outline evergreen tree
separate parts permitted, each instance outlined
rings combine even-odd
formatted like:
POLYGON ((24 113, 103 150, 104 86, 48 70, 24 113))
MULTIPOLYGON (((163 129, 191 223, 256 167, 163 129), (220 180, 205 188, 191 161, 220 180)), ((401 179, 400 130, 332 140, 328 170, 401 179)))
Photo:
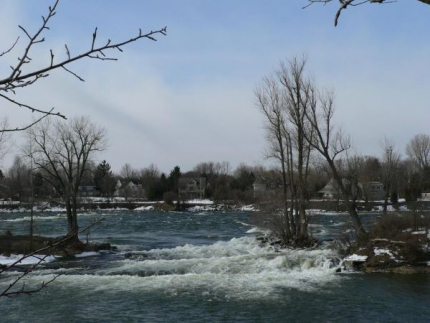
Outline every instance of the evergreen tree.
POLYGON ((168 191, 177 192, 178 188, 179 179, 182 175, 179 166, 175 166, 173 170, 170 173, 168 178, 167 179, 168 191))
POLYGON ((148 199, 154 201, 158 200, 158 201, 162 200, 165 192, 167 192, 167 181, 166 174, 162 173, 159 179, 151 184, 147 192, 148 199))
POLYGON ((114 192, 116 183, 115 179, 111 170, 111 165, 104 160, 97 167, 94 176, 94 181, 97 186, 101 192, 103 196, 112 196, 114 192))

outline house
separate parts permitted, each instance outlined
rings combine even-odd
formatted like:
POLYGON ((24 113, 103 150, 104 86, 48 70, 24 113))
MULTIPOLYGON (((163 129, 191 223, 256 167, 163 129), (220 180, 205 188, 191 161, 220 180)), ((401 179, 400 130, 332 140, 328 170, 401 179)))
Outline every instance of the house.
POLYGON ((126 199, 131 197, 134 198, 144 198, 145 196, 145 191, 140 183, 139 182, 130 180, 130 181, 117 182, 116 189, 114 193, 114 196, 119 197, 125 197, 126 199))
POLYGON ((78 186, 78 196, 81 197, 92 197, 99 196, 101 195, 99 190, 95 184, 82 184, 78 186))
POLYGON ((206 178, 202 177, 191 177, 187 178, 179 178, 178 189, 179 197, 188 199, 199 198, 199 199, 204 198, 205 194, 206 186, 206 178))
POLYGON ((426 200, 430 200, 430 190, 425 190, 425 191, 421 193, 421 199, 426 200))
POLYGON ((263 177, 259 177, 253 184, 253 188, 254 198, 259 197, 271 195, 275 195, 276 191, 280 189, 282 185, 279 181, 275 180, 269 180, 263 177))
POLYGON ((384 198, 385 193, 383 184, 379 182, 371 181, 373 182, 363 182, 359 183, 360 187, 362 191, 363 198, 368 201, 370 201, 383 200, 384 198))
MULTIPOLYGON (((359 196, 368 201, 382 200, 384 197, 384 188, 382 183, 378 182, 359 182, 358 185, 359 196)), ((318 192, 319 197, 325 199, 336 199, 340 197, 341 193, 336 181, 332 177, 325 187, 318 192)), ((348 180, 343 179, 344 186, 348 184, 348 180)))
POLYGON ((267 183, 264 181, 260 179, 256 181, 252 184, 253 188, 254 198, 257 197, 266 195, 267 191, 267 183))
POLYGON ((333 178, 329 180, 329 181, 324 188, 318 191, 318 195, 320 198, 327 199, 336 199, 340 197, 340 191, 338 186, 334 179, 333 178))

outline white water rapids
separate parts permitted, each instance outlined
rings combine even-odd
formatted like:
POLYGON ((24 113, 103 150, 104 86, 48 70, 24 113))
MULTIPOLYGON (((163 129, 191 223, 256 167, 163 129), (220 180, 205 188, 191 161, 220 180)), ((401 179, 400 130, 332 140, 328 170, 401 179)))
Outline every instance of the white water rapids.
MULTIPOLYGON (((64 288, 78 288, 89 293, 127 291, 141 293, 160 293, 172 296, 191 293, 226 298, 254 299, 264 297, 277 297, 277 291, 284 289, 296 289, 302 291, 312 291, 333 283, 341 279, 335 272, 339 259, 335 251, 331 249, 305 250, 295 250, 289 249, 277 250, 272 247, 260 246, 254 237, 233 238, 229 241, 219 241, 210 245, 188 245, 167 249, 154 249, 147 251, 133 253, 132 258, 108 262, 104 268, 89 272, 84 270, 71 272, 67 270, 56 280, 64 288)), ((46 269, 37 271, 29 278, 31 283, 49 279, 52 274, 63 273, 62 269, 46 269)))

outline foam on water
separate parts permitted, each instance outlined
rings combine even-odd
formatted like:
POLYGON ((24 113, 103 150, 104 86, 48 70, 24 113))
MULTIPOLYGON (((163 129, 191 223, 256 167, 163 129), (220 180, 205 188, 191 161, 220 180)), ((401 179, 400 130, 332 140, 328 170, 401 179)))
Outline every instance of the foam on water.
POLYGON ((76 258, 83 258, 97 256, 101 255, 101 253, 99 252, 89 251, 91 252, 83 252, 75 255, 76 258))
MULTIPOLYGON (((57 214, 59 215, 45 216, 34 216, 33 219, 34 221, 43 220, 57 220, 61 218, 65 218, 67 216, 64 214, 57 214)), ((0 221, 7 222, 22 222, 31 221, 31 217, 27 216, 25 216, 21 217, 12 219, 0 219, 0 221)))
MULTIPOLYGON (((5 265, 9 265, 14 263, 23 257, 23 255, 21 254, 15 255, 17 254, 13 254, 8 257, 0 255, 0 264, 5 265)), ((17 264, 21 265, 27 265, 34 264, 38 263, 43 255, 36 255, 34 256, 28 257, 24 259, 17 264)), ((56 257, 52 256, 48 256, 42 261, 46 263, 54 261, 56 257)))
MULTIPOLYGON (((172 296, 184 294, 191 294, 211 296, 225 298, 244 298, 277 297, 283 289, 294 289, 305 291, 324 290, 324 286, 343 278, 334 272, 338 262, 337 253, 330 249, 306 250, 276 250, 270 247, 261 247, 253 237, 244 237, 202 246, 189 245, 168 249, 155 249, 134 254, 133 258, 116 261, 110 264, 108 268, 98 269, 90 273, 79 275, 63 275, 57 279, 67 286, 86 289, 90 292, 109 292, 128 291, 142 293, 160 293, 172 296)), ((41 279, 34 276, 35 281, 41 279)))

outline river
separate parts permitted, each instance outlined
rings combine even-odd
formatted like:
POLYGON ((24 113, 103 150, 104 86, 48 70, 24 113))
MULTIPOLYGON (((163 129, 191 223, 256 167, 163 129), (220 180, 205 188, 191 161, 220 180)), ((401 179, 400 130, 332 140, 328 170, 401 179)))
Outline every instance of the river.
MULTIPOLYGON (((261 322, 430 322, 430 277, 425 275, 406 275, 375 273, 369 274, 345 272, 336 274, 338 254, 329 242, 314 250, 277 250, 271 247, 262 247, 255 238, 258 230, 252 224, 253 212, 202 212, 198 213, 111 211, 81 213, 79 220, 82 228, 99 218, 104 218, 103 223, 91 229, 90 241, 108 242, 118 247, 116 251, 96 254, 85 254, 75 259, 58 259, 41 266, 26 279, 26 284, 31 287, 58 274, 62 274, 43 291, 32 296, 25 295, 0 299, 0 322, 261 322)), ((310 215, 311 231, 317 237, 323 239, 342 236, 347 229, 348 215, 330 213, 310 215)), ((65 233, 67 221, 63 213, 48 212, 38 214, 35 220, 35 234, 54 236, 65 233)), ((0 214, 0 232, 9 230, 16 234, 28 233, 29 216, 21 213, 0 214)), ((1 288, 18 273, 10 273, 0 278, 1 288)), ((368 214, 369 219, 378 215, 368 214)))

